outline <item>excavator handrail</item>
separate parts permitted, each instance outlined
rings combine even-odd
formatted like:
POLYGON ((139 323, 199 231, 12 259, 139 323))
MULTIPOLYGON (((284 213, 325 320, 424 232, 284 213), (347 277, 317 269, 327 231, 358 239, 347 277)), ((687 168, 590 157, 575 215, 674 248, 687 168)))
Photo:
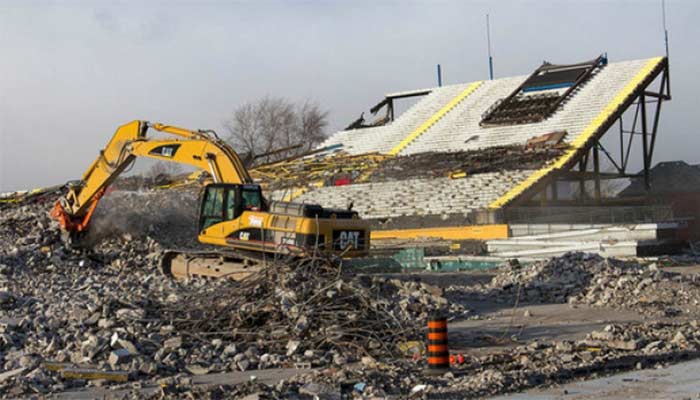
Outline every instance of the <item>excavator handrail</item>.
POLYGON ((65 230, 77 232, 85 230, 98 203, 109 185, 138 157, 145 157, 186 164, 208 171, 216 182, 249 184, 253 181, 237 153, 212 130, 191 130, 165 124, 136 120, 119 127, 107 145, 84 173, 79 185, 69 185, 68 193, 56 203, 51 213, 52 217, 56 218, 65 230), (180 137, 176 139, 153 139, 146 137, 149 129, 180 137))

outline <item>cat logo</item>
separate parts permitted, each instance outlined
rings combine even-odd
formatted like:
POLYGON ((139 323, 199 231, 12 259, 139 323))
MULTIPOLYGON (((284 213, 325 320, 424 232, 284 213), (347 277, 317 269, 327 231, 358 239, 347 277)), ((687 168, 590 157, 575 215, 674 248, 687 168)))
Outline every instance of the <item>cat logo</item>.
POLYGON ((340 231, 338 239, 339 248, 344 249, 350 247, 357 249, 359 248, 359 244, 360 232, 358 231, 340 231))
POLYGON ((171 145, 164 145, 153 148, 148 154, 162 157, 173 158, 175 154, 180 146, 179 144, 175 144, 171 145))
POLYGON ((174 149, 171 147, 162 147, 161 150, 161 155, 165 157, 172 157, 174 153, 174 149))
POLYGON ((250 239, 250 232, 240 232, 239 236, 240 240, 247 241, 250 239))

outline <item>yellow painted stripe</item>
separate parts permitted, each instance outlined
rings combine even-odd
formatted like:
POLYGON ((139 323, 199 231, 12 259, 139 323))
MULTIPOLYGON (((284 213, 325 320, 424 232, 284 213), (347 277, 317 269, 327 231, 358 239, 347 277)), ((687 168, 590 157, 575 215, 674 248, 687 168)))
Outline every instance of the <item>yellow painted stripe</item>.
POLYGON ((503 239, 508 238, 508 225, 504 224, 495 224, 493 225, 480 225, 468 226, 446 227, 424 228, 412 229, 390 230, 374 230, 370 233, 371 240, 394 239, 438 238, 445 240, 467 240, 476 239, 480 240, 493 239, 503 239))
POLYGON ((469 95, 477 89, 484 81, 479 81, 471 84, 463 91, 439 110, 412 132, 397 145, 389 151, 388 155, 396 155, 406 147, 413 141, 424 133, 441 118, 450 111, 469 95))
POLYGON ((575 157, 584 146, 597 132, 609 117, 616 112, 625 101, 658 65, 663 59, 663 57, 657 57, 648 61, 640 70, 614 98, 582 132, 579 136, 570 143, 570 148, 558 159, 544 168, 536 171, 508 192, 490 204, 489 208, 496 209, 504 206, 547 175, 553 171, 562 168, 575 157))
POLYGON ((308 191, 308 188, 298 188, 300 189, 296 189, 291 193, 289 193, 283 197, 282 201, 289 202, 293 201, 296 198, 308 191))

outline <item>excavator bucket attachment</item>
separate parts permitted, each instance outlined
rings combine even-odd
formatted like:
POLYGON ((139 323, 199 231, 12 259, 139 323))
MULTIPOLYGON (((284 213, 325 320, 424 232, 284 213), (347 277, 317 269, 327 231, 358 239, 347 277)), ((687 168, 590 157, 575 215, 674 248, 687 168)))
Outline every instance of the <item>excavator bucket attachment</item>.
POLYGON ((89 207, 84 215, 80 217, 69 214, 61 203, 61 201, 57 201, 54 206, 54 207, 50 213, 50 216, 57 220, 63 229, 69 232, 82 232, 86 230, 89 222, 100 200, 103 196, 105 192, 104 188, 95 194, 89 207))

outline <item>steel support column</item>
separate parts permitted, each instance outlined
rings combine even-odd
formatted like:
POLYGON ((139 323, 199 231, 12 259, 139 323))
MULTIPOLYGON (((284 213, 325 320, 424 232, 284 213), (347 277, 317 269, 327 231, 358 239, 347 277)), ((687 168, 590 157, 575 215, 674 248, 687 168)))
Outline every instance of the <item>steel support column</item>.
POLYGON ((579 160, 579 167, 580 177, 579 182, 580 202, 583 203, 585 202, 586 194, 585 181, 586 183, 585 174, 587 169, 588 157, 588 152, 579 160))
POLYGON ((649 148, 648 137, 646 109, 646 97, 643 92, 639 97, 640 101, 641 111, 642 139, 643 155, 643 163, 644 185, 647 192, 650 190, 650 171, 649 148))
POLYGON ((592 147, 593 153, 593 160, 595 179, 595 201, 600 204, 601 201, 601 189, 600 168, 599 151, 599 147, 600 146, 596 145, 592 147))

